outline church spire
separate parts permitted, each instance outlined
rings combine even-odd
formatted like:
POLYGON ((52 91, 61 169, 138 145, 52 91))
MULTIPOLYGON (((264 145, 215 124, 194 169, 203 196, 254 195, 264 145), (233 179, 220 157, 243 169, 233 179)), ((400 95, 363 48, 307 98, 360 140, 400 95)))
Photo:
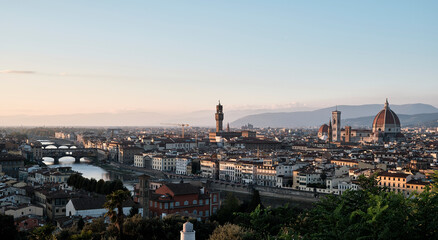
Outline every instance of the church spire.
POLYGON ((385 107, 386 108, 388 108, 389 107, 388 98, 386 98, 385 107))

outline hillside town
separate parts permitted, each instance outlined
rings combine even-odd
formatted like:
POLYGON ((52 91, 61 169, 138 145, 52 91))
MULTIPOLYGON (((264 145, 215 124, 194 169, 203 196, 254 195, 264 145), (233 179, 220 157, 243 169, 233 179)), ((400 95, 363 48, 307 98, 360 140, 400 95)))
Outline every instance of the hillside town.
POLYGON ((169 215, 177 215, 202 220, 208 219, 219 210, 227 192, 250 194, 257 190, 263 203, 266 196, 293 204, 298 195, 301 201, 313 202, 326 195, 340 195, 347 191, 359 190, 358 178, 375 176, 379 186, 389 191, 401 194, 408 198, 423 191, 432 183, 431 176, 438 168, 438 129, 428 128, 403 128, 396 113, 392 111, 387 100, 383 109, 376 116, 369 129, 353 129, 348 126, 342 126, 341 112, 334 109, 329 124, 324 124, 318 129, 293 129, 255 128, 250 124, 239 129, 229 127, 223 128, 224 111, 220 102, 215 109, 216 129, 200 128, 182 124, 175 128, 67 129, 50 130, 50 143, 39 140, 31 133, 26 136, 13 133, 5 129, 2 134, 0 161, 0 213, 13 216, 16 228, 20 231, 28 231, 48 223, 54 224, 59 231, 71 227, 81 221, 90 222, 94 219, 105 216, 105 193, 112 189, 122 189, 124 184, 121 180, 107 181, 100 179, 89 179, 86 186, 77 183, 83 174, 61 164, 65 158, 74 158, 75 164, 80 164, 81 156, 91 159, 93 163, 128 171, 129 178, 134 184, 130 190, 132 197, 123 203, 123 211, 127 216, 133 208, 142 216, 163 218, 169 215), (53 165, 48 166, 43 162, 47 158, 54 158, 53 165))

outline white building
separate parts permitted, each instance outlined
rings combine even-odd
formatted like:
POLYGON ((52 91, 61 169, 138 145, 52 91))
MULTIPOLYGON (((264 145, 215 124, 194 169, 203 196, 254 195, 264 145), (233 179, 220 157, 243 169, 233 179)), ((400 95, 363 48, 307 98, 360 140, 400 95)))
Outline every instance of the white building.
POLYGON ((18 206, 20 207, 9 206, 5 208, 4 209, 4 213, 5 215, 9 215, 14 217, 14 219, 19 218, 25 216, 33 215, 34 216, 38 216, 42 217, 43 215, 43 208, 41 207, 29 204, 30 205, 18 206))
POLYGON ((174 157, 163 156, 159 155, 161 156, 156 156, 152 157, 152 169, 162 171, 175 172, 176 168, 176 158, 174 157))
POLYGON ((165 148, 167 150, 175 150, 179 149, 190 150, 198 147, 198 143, 193 139, 170 139, 164 142, 165 148))
POLYGON ((239 165, 240 165, 241 168, 237 168, 238 171, 237 172, 238 178, 240 174, 241 176, 241 183, 248 184, 252 184, 256 183, 256 180, 257 168, 256 164, 252 161, 244 160, 246 161, 241 161, 239 165))
POLYGON ((192 160, 189 158, 176 158, 176 174, 183 175, 188 175, 187 168, 187 167, 191 162, 192 160))
POLYGON ((145 168, 150 169, 152 168, 152 159, 149 155, 145 153, 140 153, 142 154, 135 154, 134 157, 134 166, 137 167, 145 168))
MULTIPOLYGON (((104 206, 105 201, 106 201, 105 197, 98 197, 94 198, 91 197, 87 198, 81 198, 73 199, 69 200, 66 206, 66 216, 80 216, 84 218, 87 217, 100 217, 105 215, 108 211, 104 206)), ((127 200, 123 205, 123 213, 128 216, 131 209, 135 204, 132 200, 127 200)), ((143 215, 142 208, 139 208, 139 214, 143 215)))
POLYGON ((225 181, 237 182, 238 180, 236 176, 237 161, 229 160, 227 161, 219 161, 219 179, 225 181))
POLYGON ((201 159, 200 162, 201 173, 202 177, 216 179, 218 174, 218 163, 213 160, 207 159, 201 159))

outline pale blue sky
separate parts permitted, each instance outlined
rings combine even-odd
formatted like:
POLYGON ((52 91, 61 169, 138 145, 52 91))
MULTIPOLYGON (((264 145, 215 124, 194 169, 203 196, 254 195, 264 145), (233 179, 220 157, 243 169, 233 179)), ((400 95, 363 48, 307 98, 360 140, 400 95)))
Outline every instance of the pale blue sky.
POLYGON ((2 85, 0 115, 23 114, 48 114, 120 111, 124 110, 161 111, 190 111, 213 109, 219 98, 230 110, 242 107, 280 107, 292 105, 322 107, 338 104, 354 104, 383 103, 387 96, 393 104, 424 102, 438 106, 438 1, 296 1, 123 1, 29 1, 2 1, 0 8, 0 78, 2 85), (10 71, 32 71, 35 73, 16 73, 10 71))

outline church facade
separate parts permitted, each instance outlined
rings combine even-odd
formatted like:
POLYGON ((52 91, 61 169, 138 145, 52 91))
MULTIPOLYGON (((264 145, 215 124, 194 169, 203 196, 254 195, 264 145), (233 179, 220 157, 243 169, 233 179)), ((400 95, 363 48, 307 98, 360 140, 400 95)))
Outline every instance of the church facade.
POLYGON ((399 141, 404 139, 404 136, 401 132, 401 126, 400 121, 396 113, 389 108, 388 100, 386 100, 384 107, 375 117, 372 124, 372 130, 366 129, 352 129, 351 126, 346 126, 341 129, 341 112, 337 110, 333 111, 331 119, 328 125, 324 124, 318 129, 318 137, 319 139, 334 143, 347 143, 354 142, 352 143, 367 142, 382 142, 399 141))

